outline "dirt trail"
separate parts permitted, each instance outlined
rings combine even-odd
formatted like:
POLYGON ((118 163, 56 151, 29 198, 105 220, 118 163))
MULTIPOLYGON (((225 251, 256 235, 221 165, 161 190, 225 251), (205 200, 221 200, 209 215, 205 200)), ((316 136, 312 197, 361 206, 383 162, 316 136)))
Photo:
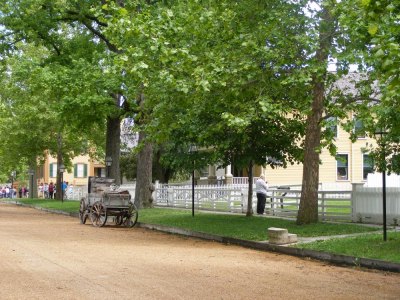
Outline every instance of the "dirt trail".
POLYGON ((400 299, 400 274, 396 274, 333 266, 319 262, 211 242, 160 233, 138 228, 129 229, 109 226, 97 229, 91 225, 80 225, 78 220, 70 217, 47 213, 33 209, 0 203, 0 299, 322 299, 400 299))

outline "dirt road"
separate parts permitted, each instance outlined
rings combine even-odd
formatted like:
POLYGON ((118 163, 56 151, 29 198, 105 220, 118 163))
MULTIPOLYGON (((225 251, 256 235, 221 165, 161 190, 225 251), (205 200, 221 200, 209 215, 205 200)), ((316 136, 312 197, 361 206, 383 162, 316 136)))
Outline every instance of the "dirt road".
POLYGON ((97 229, 91 225, 80 225, 78 219, 0 203, 0 299, 322 299, 400 299, 400 274, 395 274, 332 266, 322 263, 278 254, 262 252, 239 247, 160 233, 138 228, 129 229, 109 226, 97 229))

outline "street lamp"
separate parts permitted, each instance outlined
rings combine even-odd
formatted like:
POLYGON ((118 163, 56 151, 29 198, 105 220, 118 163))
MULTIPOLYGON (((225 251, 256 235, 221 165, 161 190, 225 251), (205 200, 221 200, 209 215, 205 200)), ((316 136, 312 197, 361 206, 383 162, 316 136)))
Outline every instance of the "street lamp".
MULTIPOLYGON (((195 195, 194 191, 195 181, 195 161, 193 157, 192 162, 193 162, 192 173, 192 217, 194 217, 194 201, 195 195)), ((191 154, 193 154, 197 152, 197 146, 195 145, 190 145, 189 152, 191 154)))
POLYGON ((64 194, 63 187, 64 185, 63 174, 65 171, 65 167, 62 163, 59 167, 59 172, 61 175, 61 182, 60 187, 58 187, 61 193, 61 200, 63 204, 64 194))
POLYGON ((112 158, 111 156, 107 156, 105 159, 106 169, 107 173, 106 171, 106 177, 109 177, 110 175, 110 168, 112 164, 112 158))
POLYGON ((377 141, 380 141, 380 145, 382 149, 382 156, 383 160, 382 167, 382 183, 383 215, 383 240, 387 242, 387 235, 386 214, 386 150, 385 148, 386 144, 384 140, 384 136, 388 133, 387 132, 384 128, 379 128, 375 133, 375 137, 377 141))
POLYGON ((29 194, 31 199, 33 198, 33 181, 34 171, 33 169, 29 169, 28 171, 30 182, 29 194))

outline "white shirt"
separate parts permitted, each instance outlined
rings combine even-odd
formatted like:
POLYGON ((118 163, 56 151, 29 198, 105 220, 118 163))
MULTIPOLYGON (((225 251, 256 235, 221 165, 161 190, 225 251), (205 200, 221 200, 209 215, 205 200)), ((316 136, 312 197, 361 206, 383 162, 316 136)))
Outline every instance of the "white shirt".
POLYGON ((262 194, 267 195, 267 192, 269 188, 268 185, 263 179, 259 178, 258 178, 256 182, 256 193, 258 193, 262 194))

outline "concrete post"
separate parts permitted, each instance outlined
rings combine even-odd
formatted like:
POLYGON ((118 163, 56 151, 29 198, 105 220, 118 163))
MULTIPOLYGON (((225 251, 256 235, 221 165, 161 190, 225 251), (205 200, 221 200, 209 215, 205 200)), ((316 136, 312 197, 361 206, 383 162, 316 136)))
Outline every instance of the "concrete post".
POLYGON ((216 185, 217 183, 216 169, 215 165, 211 165, 210 164, 209 169, 208 184, 211 185, 216 185))
POLYGON ((228 165, 226 168, 225 179, 225 183, 226 185, 230 185, 233 184, 233 175, 231 173, 231 165, 228 165))

